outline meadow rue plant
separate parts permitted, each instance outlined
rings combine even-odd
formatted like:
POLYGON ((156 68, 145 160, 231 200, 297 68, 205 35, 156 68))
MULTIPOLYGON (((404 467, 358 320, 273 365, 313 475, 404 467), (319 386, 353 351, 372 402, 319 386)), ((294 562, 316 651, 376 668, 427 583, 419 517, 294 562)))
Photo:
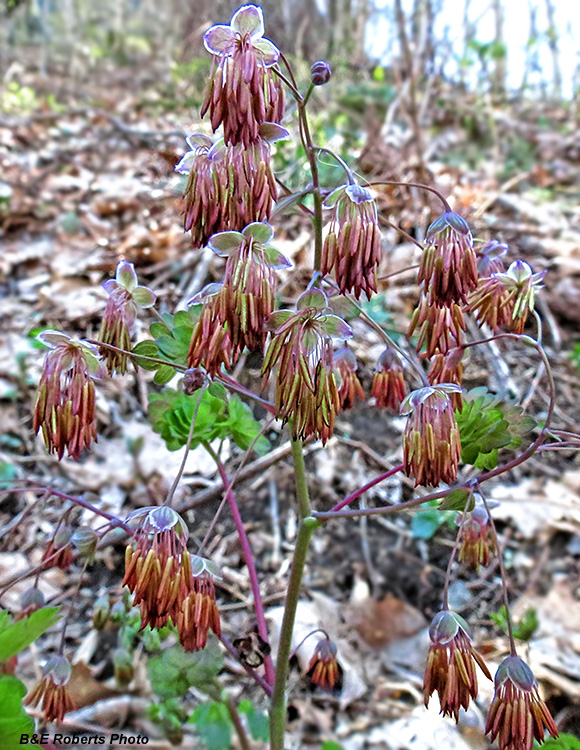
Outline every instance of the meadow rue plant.
MULTIPOLYGON (((320 185, 320 147, 313 143, 307 106, 315 88, 331 81, 330 64, 315 60, 305 93, 277 47, 266 38, 262 8, 244 4, 227 24, 213 25, 203 39, 214 61, 201 111, 208 115, 215 138, 194 134, 175 170, 186 177, 183 224, 195 248, 208 247, 215 255, 216 278, 176 314, 154 312, 156 293, 139 283, 134 266, 123 259, 105 286, 108 296, 97 341, 82 342, 52 329, 38 336, 47 347, 34 410, 33 430, 42 433, 47 452, 78 460, 98 437, 94 379, 126 373, 129 361, 151 374, 157 392, 150 395, 149 420, 171 450, 184 450, 182 466, 160 504, 138 509, 122 520, 89 499, 34 485, 28 491, 47 492, 67 507, 34 575, 56 565, 66 571, 77 558, 90 565, 113 527, 125 538, 124 597, 114 602, 106 593, 97 598, 92 622, 100 629, 113 621, 121 633, 114 667, 121 683, 133 677, 132 649, 137 638, 160 650, 162 633, 173 632, 180 645, 164 651, 149 674, 155 686, 169 662, 174 676, 187 668, 191 686, 212 698, 208 708, 195 713, 200 728, 213 714, 230 720, 242 747, 248 747, 247 731, 232 700, 217 689, 223 661, 216 638, 264 692, 269 704, 270 750, 285 748, 286 708, 293 630, 310 540, 330 520, 343 520, 365 513, 389 514, 410 511, 427 501, 439 501, 439 510, 458 511, 456 539, 445 579, 441 609, 430 626, 431 645, 424 680, 425 705, 436 691, 443 714, 456 719, 478 695, 477 667, 491 680, 489 670, 473 645, 467 622, 449 610, 447 599, 455 556, 469 569, 488 565, 492 554, 500 564, 511 651, 498 670, 486 731, 505 750, 527 750, 557 730, 530 669, 516 656, 502 555, 491 513, 481 488, 487 480, 513 469, 559 438, 549 430, 556 397, 550 364, 540 342, 523 333, 544 276, 517 258, 506 268, 509 249, 502 241, 475 242, 469 225, 432 186, 404 182, 438 197, 445 210, 427 228, 417 279, 417 296, 408 331, 411 352, 403 335, 393 338, 356 301, 382 293, 380 270, 384 252, 375 193, 381 184, 359 185, 340 156, 346 177, 339 185, 320 185), (295 474, 298 528, 289 569, 281 631, 274 661, 258 568, 234 489, 239 473, 230 477, 220 448, 227 439, 234 449, 266 456, 272 448, 250 405, 255 403, 288 428, 295 474), (330 441, 340 413, 372 397, 375 406, 405 417, 399 463, 324 512, 312 506, 303 450, 304 441, 330 441), (231 642, 222 632, 218 569, 202 552, 212 548, 205 539, 194 554, 188 518, 172 506, 189 450, 199 445, 214 462, 223 487, 223 503, 233 519, 251 590, 255 624, 231 642), (548 383, 549 410, 533 441, 528 434, 535 426, 515 406, 489 394, 462 391, 467 349, 493 342, 531 348, 542 363, 548 383), (307 282, 280 308, 278 280, 288 277, 290 262, 277 248, 276 215, 295 206, 311 219, 313 268, 306 268, 307 282), (285 111, 285 87, 294 99, 299 134, 311 175, 303 191, 279 197, 271 159, 271 143, 290 134, 281 124, 285 111), (403 471, 417 487, 431 487, 434 491, 391 505, 355 510, 347 507, 372 486, 403 471), (363 325, 369 326, 385 346, 375 362, 371 394, 366 392, 356 346, 363 325), (233 375, 251 352, 261 362, 262 388, 256 393, 233 375), (75 505, 93 513, 104 522, 99 528, 79 527, 71 510, 75 505), (133 343, 134 322, 153 313, 149 338, 133 343), (472 335, 479 323, 490 326, 492 337, 472 335), (177 375, 183 379, 173 388, 166 386, 177 375), (504 448, 515 452, 502 464, 504 448)), ((42 707, 45 720, 59 722, 75 705, 67 690, 71 667, 64 654, 66 622, 58 654, 47 662, 41 681, 26 701, 42 707)), ((317 643, 306 674, 315 687, 335 692, 341 689, 340 649, 326 636, 317 643)), ((180 741, 184 716, 175 692, 150 715, 169 737, 180 741)), ((44 603, 35 586, 22 602, 23 617, 37 615, 44 603)))

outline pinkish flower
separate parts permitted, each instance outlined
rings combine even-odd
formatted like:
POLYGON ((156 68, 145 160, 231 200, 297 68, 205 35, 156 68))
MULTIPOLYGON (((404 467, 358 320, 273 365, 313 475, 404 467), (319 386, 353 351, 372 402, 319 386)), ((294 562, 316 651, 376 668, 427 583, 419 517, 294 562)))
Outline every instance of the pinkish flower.
POLYGON ((363 401, 365 400, 365 395, 361 384, 357 374, 357 366, 356 357, 346 344, 334 352, 334 359, 335 367, 340 376, 340 386, 338 391, 342 410, 352 408, 357 398, 363 401))
POLYGON ((45 357, 35 408, 33 425, 35 433, 42 431, 45 444, 49 453, 56 453, 61 460, 65 451, 77 461, 83 448, 88 448, 92 441, 96 439, 95 391, 91 373, 98 373, 100 369, 95 349, 87 344, 76 341, 57 331, 46 330, 36 337, 51 348, 45 357))
POLYGON ((503 257, 509 249, 507 243, 502 243, 496 240, 491 240, 481 248, 477 250, 477 256, 478 260, 477 264, 479 277, 484 278, 488 277, 495 273, 503 272, 505 268, 503 257))
MULTIPOLYGON (((463 373, 463 365, 461 361, 465 350, 461 347, 457 347, 450 350, 446 355, 440 354, 435 354, 432 359, 428 374, 428 379, 431 384, 452 383, 461 386, 463 373)), ((454 409, 460 409, 462 402, 462 397, 461 393, 452 393, 450 396, 454 409)))
POLYGON ((377 290, 376 270, 381 258, 381 234, 378 224, 376 204, 370 192, 364 187, 355 184, 339 187, 330 194, 325 202, 325 207, 334 207, 334 217, 323 247, 321 272, 323 276, 334 270, 336 282, 343 294, 352 292, 357 299, 364 292, 369 300, 377 290))
POLYGON ((322 291, 315 289, 304 293, 298 298, 295 311, 281 310, 273 313, 269 320, 269 327, 274 332, 263 363, 263 375, 267 378, 276 367, 276 415, 285 422, 291 421, 291 428, 294 439, 304 439, 312 434, 326 442, 333 432, 335 416, 341 406, 334 371, 332 337, 349 338, 353 332, 342 319, 330 313, 326 296, 322 291))
POLYGON ((389 408, 397 412, 405 396, 406 390, 404 378, 404 371, 398 354, 388 346, 383 352, 379 358, 375 372, 372 389, 371 396, 375 398, 376 405, 381 408, 389 408))
POLYGON ((478 569, 480 565, 487 566, 489 562, 490 550, 494 547, 492 539, 490 536, 489 515, 486 509, 482 506, 476 506, 471 512, 467 513, 467 517, 462 521, 461 538, 461 546, 459 552, 458 558, 460 562, 464 562, 474 570, 478 569))
POLYGON ((263 37, 264 25, 262 8, 254 5, 246 5, 237 10, 229 25, 214 25, 204 34, 204 44, 215 59, 201 111, 202 118, 209 109, 213 131, 223 124, 225 143, 235 145, 242 143, 247 147, 258 140, 260 126, 265 122, 280 122, 284 113, 284 94, 280 81, 270 68, 278 61, 280 53, 273 43, 263 37))
POLYGON ((337 660, 337 647, 329 638, 325 638, 318 641, 316 645, 314 653, 310 661, 309 668, 307 673, 313 684, 326 691, 333 691, 339 689, 342 685, 342 675, 343 671, 337 660))
POLYGON ((45 721, 61 723, 65 714, 76 709, 76 706, 68 694, 67 685, 71 675, 71 666, 67 659, 61 656, 53 656, 46 664, 43 669, 43 677, 41 681, 25 700, 25 705, 41 706, 43 715, 45 721))
MULTIPOLYGON (((147 287, 138 285, 134 265, 122 259, 117 266, 115 279, 110 279, 103 284, 103 288, 109 293, 109 297, 98 336, 99 340, 104 343, 126 351, 131 349, 131 330, 135 320, 137 308, 148 308, 154 305, 156 298, 155 294, 147 287)), ((100 356, 105 362, 110 375, 114 372, 125 374, 127 367, 128 355, 123 352, 113 350, 103 346, 98 348, 100 356)))
POLYGON ((450 350, 461 345, 466 326, 463 313, 460 305, 454 303, 448 306, 437 306, 434 302, 432 293, 422 295, 418 306, 414 311, 409 328, 408 335, 411 336, 417 329, 418 333, 417 352, 425 346, 425 357, 430 358, 437 353, 446 354, 450 350))
POLYGON ((454 212, 444 212, 429 227, 426 234, 426 245, 422 258, 417 281, 425 285, 425 290, 431 295, 432 303, 439 307, 466 302, 468 292, 476 287, 478 277, 477 261, 473 246, 473 240, 469 226, 463 218, 454 212))
POLYGON ((464 619, 457 614, 444 609, 436 615, 429 629, 429 633, 432 644, 429 651, 427 665, 424 678, 424 700, 426 708, 433 691, 438 693, 442 714, 454 717, 458 721, 460 708, 468 709, 469 701, 477 697, 478 687, 475 665, 477 664, 490 681, 491 676, 482 658, 473 648, 467 624, 464 619))
POLYGON ((461 388, 454 384, 440 384, 421 388, 410 393, 401 405, 400 413, 409 415, 403 438, 405 473, 415 478, 415 486, 438 486, 441 482, 450 483, 456 481, 461 451, 460 439, 450 395, 461 392, 461 388))
POLYGON ((554 738, 558 737, 558 729, 545 703, 541 698, 538 691, 538 683, 533 673, 527 664, 517 656, 508 656, 498 668, 495 678, 495 693, 488 716, 486 731, 492 742, 497 737, 500 750, 532 750, 534 740, 543 744, 546 730, 554 738))

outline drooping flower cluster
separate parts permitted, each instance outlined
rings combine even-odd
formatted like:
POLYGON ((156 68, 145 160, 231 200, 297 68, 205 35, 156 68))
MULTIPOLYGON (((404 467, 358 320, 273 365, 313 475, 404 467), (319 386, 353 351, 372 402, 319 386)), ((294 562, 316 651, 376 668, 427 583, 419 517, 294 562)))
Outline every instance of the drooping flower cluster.
POLYGON ((209 285, 200 295, 204 305, 200 318, 194 329, 188 355, 188 367, 193 368, 203 365, 212 376, 220 371, 222 365, 228 369, 234 366, 245 347, 252 351, 263 350, 267 335, 266 322, 274 308, 276 283, 275 270, 288 267, 290 262, 269 243, 273 235, 270 225, 263 223, 252 223, 241 232, 223 232, 213 236, 210 241, 210 247, 216 254, 227 257, 223 283, 209 285))
POLYGON ((470 291, 476 287, 478 278, 477 259, 473 244, 473 238, 468 224, 462 217, 451 211, 446 211, 429 226, 426 235, 426 243, 418 274, 418 280, 421 285, 421 297, 410 323, 409 336, 418 331, 417 351, 425 347, 424 356, 430 359, 436 355, 445 355, 452 349, 461 345, 463 333, 466 328, 462 308, 470 291))
POLYGON ((43 438, 49 453, 56 453, 60 461, 65 452, 77 461, 82 450, 89 447, 92 441, 96 441, 95 387, 91 375, 99 372, 99 364, 95 356, 96 352, 90 345, 76 341, 58 331, 46 330, 36 337, 50 348, 44 360, 35 408, 33 425, 35 433, 42 431, 43 438))
POLYGON ((340 406, 342 410, 352 408, 357 398, 364 401, 365 395, 361 384, 357 374, 357 364, 355 355, 346 344, 334 352, 334 357, 335 367, 340 376, 340 386, 338 391, 340 402, 340 406))
POLYGON ((205 48, 214 56, 214 63, 201 111, 201 118, 209 111, 211 124, 214 131, 222 124, 225 143, 235 145, 242 143, 247 147, 256 142, 259 136, 260 125, 265 122, 280 123, 284 113, 284 93, 279 79, 270 69, 279 60, 280 53, 273 43, 263 37, 264 31, 263 13, 260 7, 253 5, 246 5, 237 10, 229 25, 214 25, 204 35, 205 48))
POLYGON ((140 607, 142 628, 148 624, 156 628, 165 626, 170 618, 177 627, 179 639, 186 650, 198 650, 205 647, 210 629, 220 635, 220 623, 212 577, 212 566, 208 561, 198 557, 192 558, 186 548, 188 536, 187 526, 181 517, 167 505, 151 508, 144 508, 130 514, 128 521, 138 521, 135 546, 129 545, 126 550, 124 585, 134 594, 134 603, 140 607))
POLYGON ((415 486, 424 485, 438 486, 441 482, 451 483, 456 480, 461 451, 460 436, 455 419, 453 406, 450 395, 461 392, 461 388, 454 384, 440 384, 421 388, 410 393, 401 404, 400 414, 409 414, 403 437, 403 444, 405 473, 415 478, 415 486))
POLYGON ((376 405, 381 408, 387 408, 397 411, 405 397, 406 389, 403 369, 400 358, 396 352, 391 348, 387 347, 380 356, 377 365, 373 381, 371 396, 375 398, 376 405))
POLYGON ((381 234, 378 224, 376 204, 369 190, 359 185, 353 184, 342 186, 333 191, 325 201, 324 206, 334 209, 334 217, 323 247, 321 266, 321 272, 323 276, 334 270, 335 280, 342 294, 353 293, 357 300, 364 291, 368 299, 377 291, 376 269, 381 259, 381 234))
MULTIPOLYGON (((155 294, 147 287, 139 285, 133 264, 123 260, 117 266, 115 279, 110 279, 102 285, 109 295, 98 337, 101 342, 126 351, 131 349, 131 330, 136 317, 137 308, 149 308, 154 305, 156 298, 155 294)), ((110 374, 116 373, 125 374, 127 367, 128 355, 123 352, 113 350, 104 346, 98 348, 99 354, 104 361, 110 374)))
POLYGON ((62 722, 65 714, 76 709, 76 706, 68 694, 67 687, 71 674, 71 666, 67 659, 62 656, 53 656, 45 665, 42 672, 43 678, 26 699, 24 704, 34 706, 41 706, 45 722, 62 722))
POLYGON ((418 282, 425 285, 426 292, 430 293, 432 302, 435 306, 442 307, 466 302, 467 295, 478 283, 477 260, 473 245, 473 240, 469 226, 463 218, 454 212, 446 211, 429 226, 426 235, 426 244, 418 274, 418 282))
POLYGON ((543 744, 546 730, 554 738, 558 737, 558 729, 545 703, 541 698, 538 691, 538 683, 532 671, 524 661, 516 656, 508 656, 498 668, 495 678, 495 692, 488 716, 486 730, 492 742, 497 737, 500 750, 532 750, 534 740, 543 744))
POLYGON ((438 306, 434 304, 431 294, 422 296, 412 316, 409 329, 409 337, 417 330, 418 334, 417 350, 419 351, 425 346, 425 357, 430 358, 439 353, 444 354, 460 345, 466 326, 462 308, 459 304, 454 303, 448 306, 438 306))
MULTIPOLYGON (((452 383, 461 386, 463 374, 463 368, 462 359, 464 351, 463 347, 457 347, 452 349, 446 354, 435 354, 432 359, 428 374, 428 379, 431 384, 435 384, 452 383)), ((462 395, 460 391, 459 393, 451 393, 450 396, 454 409, 460 408, 462 403, 462 395)))
POLYGON ((270 143, 289 135, 285 129, 273 123, 265 123, 259 127, 260 138, 249 145, 226 146, 222 138, 214 143, 205 135, 193 135, 186 140, 192 149, 184 155, 175 170, 182 174, 188 174, 188 182, 185 190, 184 229, 190 231, 193 247, 204 247, 212 235, 223 231, 232 230, 240 231, 250 223, 268 220, 274 203, 277 198, 277 189, 271 166, 270 143))
POLYGON ((492 539, 490 538, 489 515, 484 506, 476 506, 472 511, 468 513, 467 518, 462 523, 461 536, 461 545, 459 551, 458 558, 460 562, 464 562, 470 567, 475 570, 479 569, 479 565, 487 566, 489 562, 490 552, 493 547, 492 539))
POLYGON ((329 638, 325 638, 318 641, 316 645, 314 653, 311 659, 307 673, 313 683, 321 689, 329 691, 340 689, 342 680, 342 669, 337 660, 337 647, 329 638))
POLYGON ((267 379, 276 366, 276 395, 275 399, 276 415, 285 422, 291 421, 291 428, 294 439, 304 439, 312 434, 325 442, 332 435, 335 417, 340 407, 340 401, 334 371, 332 337, 349 338, 352 334, 350 327, 338 316, 331 314, 325 293, 317 289, 304 292, 297 300, 295 311, 283 310, 275 312, 270 316, 269 325, 273 335, 264 360, 262 373, 267 379))
POLYGON ((511 264, 506 272, 496 272, 486 277, 480 279, 476 290, 471 293, 468 300, 467 311, 473 314, 480 323, 486 323, 495 333, 501 328, 508 328, 519 334, 523 332, 529 313, 533 311, 536 291, 542 288, 542 282, 546 272, 534 273, 531 267, 525 261, 517 260, 511 264))
POLYGON ((429 633, 432 644, 429 651, 424 681, 424 700, 426 708, 433 691, 438 693, 442 713, 458 720, 460 708, 467 709, 470 699, 477 698, 478 686, 475 665, 477 664, 488 679, 492 679, 483 659, 473 647, 467 623, 457 614, 444 609, 436 615, 431 624, 429 633))

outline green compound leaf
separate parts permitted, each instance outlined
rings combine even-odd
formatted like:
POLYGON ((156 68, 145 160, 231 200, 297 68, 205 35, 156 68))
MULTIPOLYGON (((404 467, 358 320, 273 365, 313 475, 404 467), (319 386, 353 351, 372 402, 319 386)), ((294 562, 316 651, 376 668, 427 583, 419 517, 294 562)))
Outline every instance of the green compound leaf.
MULTIPOLYGON (((142 342, 140 343, 154 344, 158 350, 157 356, 164 358, 175 364, 182 366, 187 366, 187 357, 194 326, 200 314, 201 305, 189 307, 187 311, 179 311, 173 316, 167 314, 163 316, 164 323, 157 321, 150 325, 150 333, 155 338, 155 342, 142 342)), ((151 367, 148 369, 157 369, 151 367)))
POLYGON ((270 734, 269 731, 269 719, 267 714, 261 711, 257 711, 253 704, 248 699, 244 699, 239 703, 238 710, 240 714, 245 715, 252 738, 257 741, 268 742, 270 734))
POLYGON ((59 607, 53 607, 40 609, 19 621, 9 624, 6 613, 2 612, 0 618, 0 663, 9 659, 27 647, 54 624, 59 618, 59 607))
MULTIPOLYGON (((197 414, 191 446, 194 447, 201 443, 231 437, 242 450, 246 450, 260 432, 260 425, 253 417, 250 407, 235 396, 230 396, 228 401, 223 400, 221 390, 219 398, 206 391, 202 395, 197 414)), ((199 396, 198 391, 191 396, 173 389, 166 389, 162 394, 151 394, 149 398, 149 417, 155 432, 159 433, 166 443, 169 450, 177 450, 186 444, 199 396)), ((270 446, 269 441, 261 435, 254 447, 259 456, 267 452, 270 446)))
POLYGON ((204 650, 188 654, 181 645, 176 645, 163 652, 160 656, 149 658, 147 666, 149 677, 153 691, 163 701, 174 698, 183 697, 191 687, 195 687, 203 691, 213 683, 223 666, 223 656, 215 638, 210 638, 204 650))
POLYGON ((22 700, 27 691, 25 685, 19 680, 11 676, 0 675, 0 747, 4 750, 16 750, 20 745, 21 734, 30 734, 34 732, 34 723, 22 708, 22 700))
POLYGON ((200 739, 204 746, 209 750, 230 750, 232 741, 232 722, 227 708, 224 703, 212 702, 206 702, 197 706, 188 722, 194 724, 200 739))
POLYGON ((524 416, 520 407, 502 402, 501 399, 488 392, 485 387, 477 387, 464 394, 462 409, 455 412, 461 440, 463 463, 472 465, 481 470, 491 470, 497 466, 499 449, 516 449, 521 445, 523 436, 529 433, 535 426, 534 420, 524 416))

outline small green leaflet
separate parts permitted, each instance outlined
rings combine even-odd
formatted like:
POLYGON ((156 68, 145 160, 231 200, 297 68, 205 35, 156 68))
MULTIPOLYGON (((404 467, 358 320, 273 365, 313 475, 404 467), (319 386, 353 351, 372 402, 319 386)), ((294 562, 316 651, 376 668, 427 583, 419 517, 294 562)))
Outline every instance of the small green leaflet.
POLYGON ((194 724, 200 739, 204 745, 209 750, 230 750, 232 741, 232 723, 226 704, 217 702, 206 702, 197 706, 188 722, 194 724))
POLYGON ((27 691, 25 685, 19 680, 12 676, 0 675, 0 747, 4 750, 16 750, 20 745, 20 738, 22 734, 31 734, 34 730, 34 723, 24 710, 22 706, 22 700, 27 691))
POLYGON ((54 624, 58 619, 59 606, 40 609, 19 621, 11 623, 7 612, 0 612, 0 663, 7 660, 27 647, 54 624))
POLYGON ((147 667, 152 689, 161 700, 183 697, 192 686, 202 690, 214 681, 223 666, 223 657, 216 640, 212 638, 208 642, 206 648, 198 652, 188 653, 180 645, 176 645, 166 650, 159 656, 148 659, 147 667))

